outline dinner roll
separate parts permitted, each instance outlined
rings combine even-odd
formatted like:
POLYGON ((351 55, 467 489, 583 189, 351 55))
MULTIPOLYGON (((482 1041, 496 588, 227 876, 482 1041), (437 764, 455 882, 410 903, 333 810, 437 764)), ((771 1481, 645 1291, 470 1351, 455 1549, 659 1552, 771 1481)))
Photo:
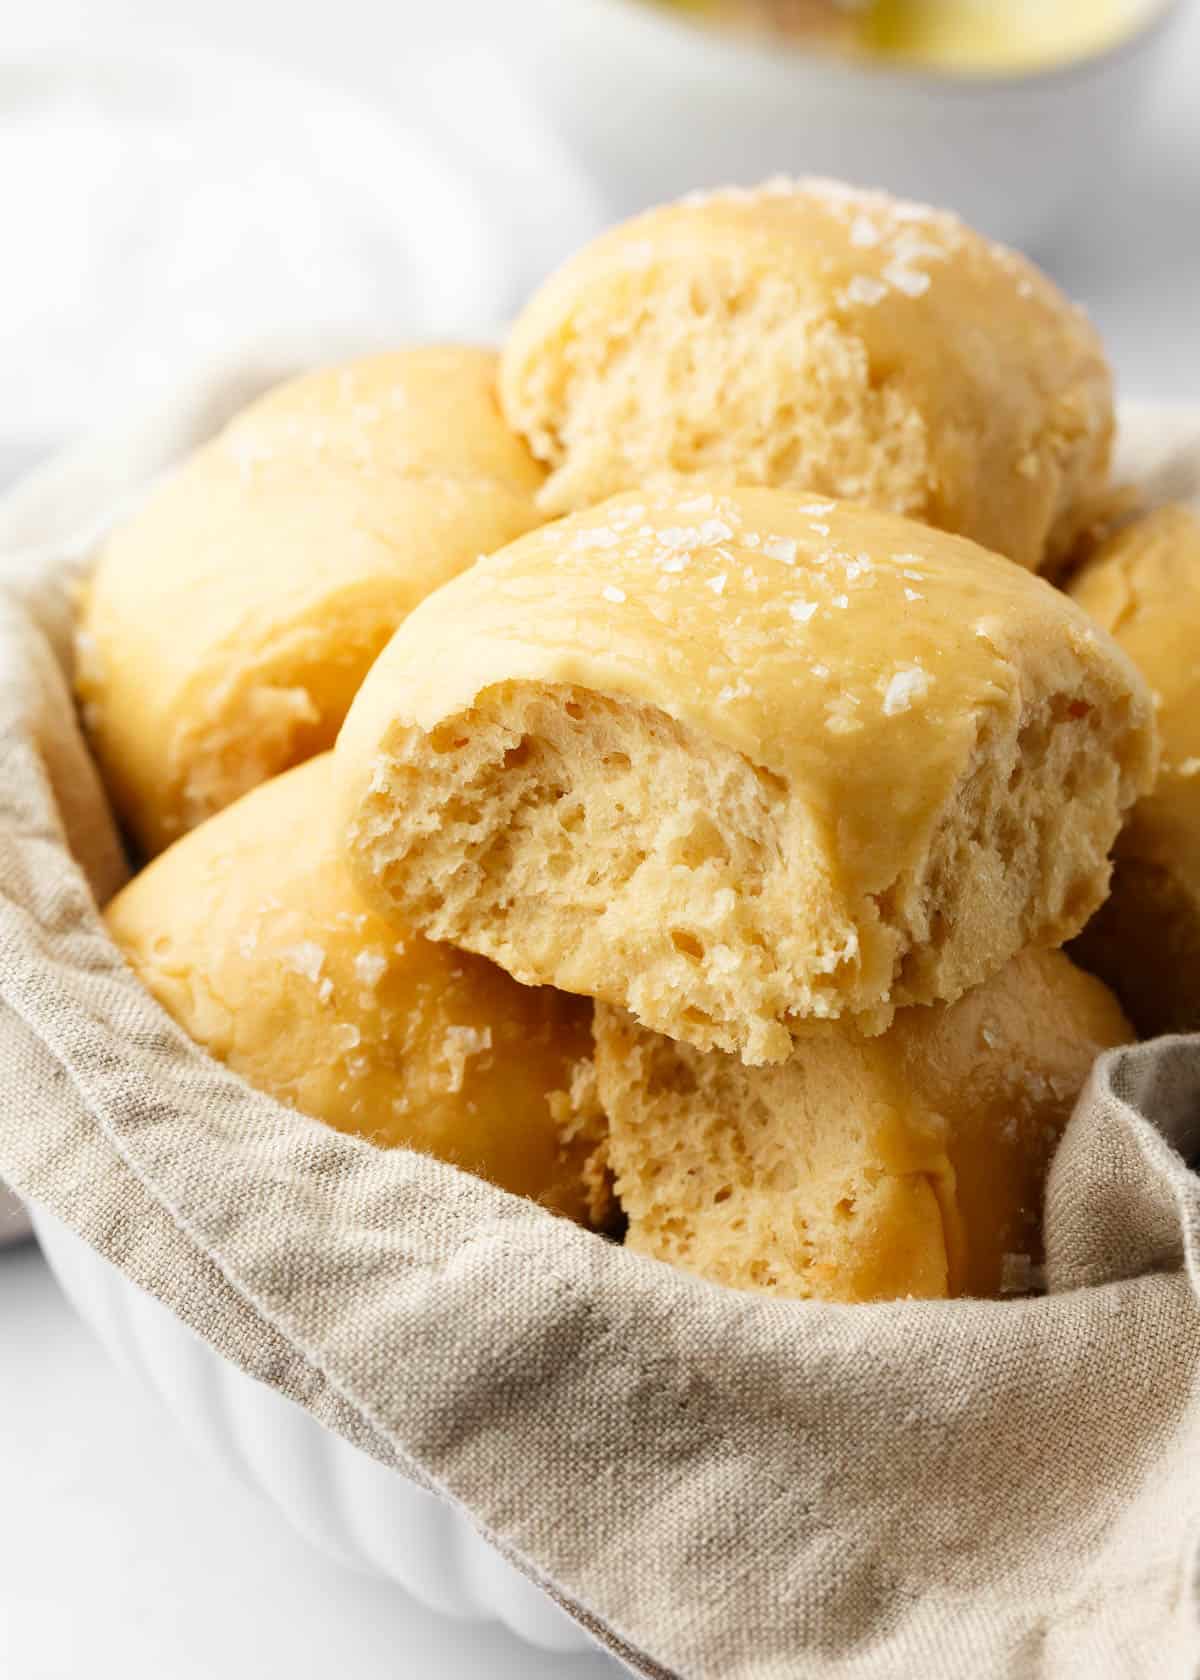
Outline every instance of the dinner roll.
POLYGON ((677 482, 787 486, 853 499, 966 535, 1032 569, 1057 564, 1105 483, 1113 424, 1111 377, 1098 336, 1082 314, 1029 262, 980 236, 948 214, 825 181, 781 182, 754 191, 730 190, 657 209, 607 233, 571 260, 543 286, 518 321, 502 358, 501 395, 507 417, 552 469, 541 503, 549 514, 582 508, 616 492, 677 482))
POLYGON ((603 1223, 609 1196, 598 1114, 574 1096, 588 1091, 590 1006, 547 989, 525 989, 489 963, 383 924, 357 897, 338 852, 331 803, 331 761, 326 754, 260 787, 173 845, 115 897, 106 914, 110 931, 145 986, 193 1038, 258 1089, 342 1131, 430 1153, 578 1220, 603 1223))
POLYGON ((616 1191, 628 1219, 627 1246, 729 1286, 803 1298, 854 1301, 967 1294, 987 1296, 1028 1286, 1039 1258, 1042 1193, 1049 1158, 1097 1053, 1132 1036, 1107 988, 1054 951, 1030 951, 952 1005, 901 1010, 885 1035, 867 1040, 842 1023, 814 1023, 786 1065, 751 1070, 727 1054, 705 1054, 639 1027, 625 1012, 599 1006, 595 1021, 597 1086, 608 1115, 616 1191))
POLYGON ((1111 896, 1076 943, 1079 960, 1109 981, 1142 1034, 1200 1030, 1200 522, 1184 508, 1167 506, 1116 533, 1070 585, 1073 596, 1132 656, 1154 691, 1163 746, 1162 766, 1154 791, 1137 804, 1117 844, 1111 896))
POLYGON ((337 747, 351 861, 363 890, 384 914, 491 957, 524 982, 552 984, 629 1008, 644 1024, 705 1049, 734 1050, 751 1063, 784 1060, 805 1018, 853 1016, 878 1031, 898 1005, 955 998, 1029 944, 1058 944, 1084 924, 1108 886, 1107 853, 1126 809, 1151 783, 1155 752, 1151 698, 1127 657, 1057 590, 977 546, 893 516, 767 489, 722 494, 675 492, 623 497, 525 536, 429 598, 398 631, 356 699, 337 747))
POLYGON ((280 770, 330 746, 362 677, 396 625, 424 595, 465 566, 539 522, 533 499, 543 473, 500 418, 494 391, 495 358, 489 351, 446 347, 398 351, 315 372, 267 393, 160 485, 103 547, 83 609, 78 689, 89 731, 119 815, 148 854, 280 770))

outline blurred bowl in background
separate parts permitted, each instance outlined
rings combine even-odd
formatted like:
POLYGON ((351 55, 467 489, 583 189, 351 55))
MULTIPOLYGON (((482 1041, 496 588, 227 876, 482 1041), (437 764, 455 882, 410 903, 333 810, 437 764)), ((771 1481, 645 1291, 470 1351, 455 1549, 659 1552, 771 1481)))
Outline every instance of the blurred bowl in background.
POLYGON ((720 184, 750 185, 774 174, 828 175, 952 208, 993 237, 1028 248, 1043 246, 1072 200, 1099 185, 1142 108, 1180 0, 1127 0, 1129 25, 1111 47, 1036 71, 966 74, 839 58, 787 42, 743 37, 643 0, 525 0, 537 26, 522 33, 526 75, 537 99, 597 179, 613 214, 626 215, 690 190, 720 184))

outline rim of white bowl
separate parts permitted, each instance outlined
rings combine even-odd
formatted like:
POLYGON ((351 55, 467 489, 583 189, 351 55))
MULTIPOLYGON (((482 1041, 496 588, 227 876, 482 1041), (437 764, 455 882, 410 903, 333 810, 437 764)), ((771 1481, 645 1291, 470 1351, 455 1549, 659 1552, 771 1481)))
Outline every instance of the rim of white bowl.
POLYGON ((785 38, 768 42, 716 28, 702 19, 675 14, 654 0, 571 0, 575 6, 622 15, 626 27, 640 29, 646 37, 687 55, 697 67, 714 68, 720 58, 724 72, 764 71, 782 79, 800 70, 818 70, 831 80, 955 96, 972 96, 1042 90, 1091 75, 1142 49, 1182 11, 1186 0, 1142 0, 1140 11, 1110 44, 1040 66, 1010 70, 950 70, 817 53, 785 38))

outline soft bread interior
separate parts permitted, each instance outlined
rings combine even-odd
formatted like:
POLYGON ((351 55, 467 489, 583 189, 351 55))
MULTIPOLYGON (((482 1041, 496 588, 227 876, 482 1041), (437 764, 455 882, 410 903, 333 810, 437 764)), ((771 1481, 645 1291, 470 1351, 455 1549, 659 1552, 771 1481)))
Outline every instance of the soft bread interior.
POLYGON ((924 855, 876 893, 859 892, 839 855, 839 839, 784 780, 651 706, 568 685, 509 683, 486 689, 473 706, 429 731, 396 727, 389 732, 353 818, 351 848, 361 880, 380 907, 410 918, 431 935, 489 956, 527 984, 548 983, 625 1006, 647 1025, 700 1048, 734 1051, 751 1063, 782 1060, 806 1017, 856 1016, 867 1031, 881 1030, 899 1004, 956 996, 1029 942, 1057 943, 1080 927, 1102 897, 1109 873, 1105 850, 1127 789, 1108 740, 1115 720, 1079 696, 1054 696, 1015 730, 997 713, 980 721, 975 761, 932 827, 924 855))
POLYGON ((945 1152, 945 1126, 934 1113, 914 1118, 910 1096, 900 1090, 883 1041, 857 1041, 830 1023, 820 1027, 787 1065, 749 1070, 731 1056, 704 1054, 642 1029, 620 1011, 600 1008, 595 1024, 598 1085, 610 1119, 609 1151, 619 1197, 629 1220, 626 1246, 728 1286, 794 1298, 844 1301, 947 1296, 961 1284, 952 1169, 945 1152))
POLYGON ((971 765, 938 823, 921 870, 878 900, 880 912, 895 930, 901 945, 892 1000, 898 1005, 954 999, 1028 945, 1057 946, 1083 925, 1105 896, 1111 873, 1107 847, 1137 780, 1142 747, 1128 736, 1127 706, 1098 690, 1090 699, 1082 692, 1055 692, 1027 711, 1016 730, 983 722, 971 765), (988 958, 981 974, 980 953, 988 958))
POLYGON ((1112 994, 1057 951, 1027 951, 953 1005, 901 1010, 886 1034, 866 1040, 845 1023, 812 1023, 785 1065, 751 1069, 730 1056, 702 1053, 638 1026, 626 1012, 601 1006, 594 1017, 597 1087, 608 1117, 608 1150, 632 1248, 731 1286, 788 1296, 851 1300, 954 1294, 991 1295, 1028 1288, 1040 1257, 1043 1187, 1049 1161, 1097 1054, 1132 1034, 1112 994))
POLYGON ((511 414, 526 427, 534 450, 554 468, 539 497, 547 513, 570 511, 629 487, 667 483, 792 485, 938 521, 937 491, 924 419, 900 372, 875 365, 866 345, 849 324, 814 308, 785 275, 758 275, 739 281, 715 264, 707 281, 687 272, 668 277, 627 318, 582 307, 560 355, 547 354, 523 364, 508 387, 511 414))
POLYGON ((552 470, 540 498, 548 513, 584 508, 619 490, 683 483, 789 486, 859 501, 963 533, 1035 570, 1068 552, 1106 480, 1112 425, 1111 380, 1095 330, 1032 265, 945 214, 825 181, 778 182, 753 190, 734 189, 660 208, 608 232, 547 281, 515 324, 502 360, 501 393, 507 416, 552 470))

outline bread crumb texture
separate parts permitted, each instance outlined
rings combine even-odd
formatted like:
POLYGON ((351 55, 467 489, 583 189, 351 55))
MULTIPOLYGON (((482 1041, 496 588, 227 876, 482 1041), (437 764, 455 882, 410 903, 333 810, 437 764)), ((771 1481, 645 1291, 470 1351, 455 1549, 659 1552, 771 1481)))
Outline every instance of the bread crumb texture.
POLYGON ((596 1100, 590 1036, 591 1005, 546 989, 524 988, 490 963, 384 922, 361 902, 339 853, 331 799, 331 759, 327 753, 255 790, 171 846, 116 897, 107 910, 108 927, 142 983, 193 1039, 262 1092, 341 1131, 361 1136, 383 1147, 405 1146, 426 1152, 582 1222, 603 1227, 612 1211, 604 1126, 596 1100))
POLYGON ((1151 785, 1156 749, 1150 696, 1127 657, 1057 590, 975 545, 891 516, 779 491, 629 495, 525 536, 431 597, 403 625, 372 671, 349 716, 336 754, 352 869, 378 911, 492 958, 525 983, 548 983, 622 1006, 659 1033, 758 1063, 783 1061, 810 1019, 852 1017, 868 1032, 883 1029, 898 1006, 959 997, 1028 945, 1056 945, 1079 930, 1106 893, 1109 850, 1127 808, 1151 785))
POLYGON ((1185 508, 1172 506, 1155 511, 1118 531, 1072 581, 1069 590, 1082 607, 1126 650, 1145 676, 1153 695, 1162 743, 1162 762, 1155 788, 1135 806, 1116 846, 1111 894, 1075 946, 1079 960, 1109 981, 1143 1034, 1200 1030, 1200 521, 1185 508))
POLYGON ((840 1301, 997 1294, 1030 1287, 1039 1266, 1044 1179, 1050 1157, 1096 1055, 1132 1035, 1111 993, 1056 951, 1030 951, 952 1005, 902 1010, 886 1034, 869 1040, 839 1022, 812 1025, 786 1065, 751 1069, 729 1055, 703 1053, 640 1027, 624 1012, 600 1005, 595 1023, 598 1088, 608 1114, 617 1193, 628 1219, 627 1246, 726 1286, 788 1297, 840 1301))
POLYGON ((495 390, 496 356, 488 350, 443 347, 403 350, 321 370, 269 391, 160 484, 103 546, 87 590, 79 636, 78 693, 87 730, 119 814, 143 851, 151 854, 258 783, 330 746, 365 672, 398 623, 432 588, 541 520, 534 499, 544 473, 501 419, 495 390))
POLYGON ((551 470, 540 499, 548 514, 578 510, 619 491, 671 484, 791 486, 854 500, 964 534, 1030 568, 1055 569, 1105 490, 1113 426, 1112 380, 1098 335, 1085 317, 1027 260, 975 233, 952 215, 830 182, 808 180, 702 195, 648 213, 609 232, 574 257, 542 287, 519 319, 504 351, 500 388, 506 415, 551 470))

